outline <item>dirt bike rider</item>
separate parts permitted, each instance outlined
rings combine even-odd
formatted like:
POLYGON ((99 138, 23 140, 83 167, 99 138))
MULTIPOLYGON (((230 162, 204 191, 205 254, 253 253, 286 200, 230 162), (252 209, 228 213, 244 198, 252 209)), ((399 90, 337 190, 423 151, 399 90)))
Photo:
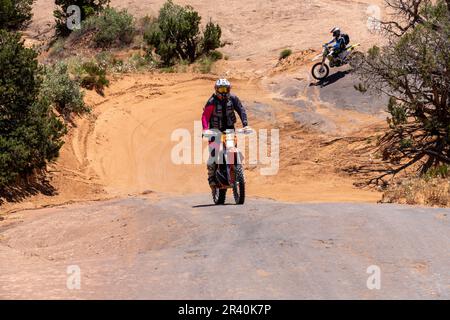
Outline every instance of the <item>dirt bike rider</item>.
MULTIPOLYGON (((215 84, 215 92, 207 102, 203 110, 202 121, 203 130, 214 129, 220 130, 220 132, 224 132, 227 129, 235 129, 235 124, 237 120, 234 112, 237 112, 243 125, 245 130, 249 130, 247 116, 245 109, 237 96, 231 94, 231 83, 226 79, 218 79, 215 84)), ((217 185, 215 174, 217 164, 213 161, 208 161, 207 167, 208 173, 208 181, 210 186, 213 187, 217 185)), ((215 157, 215 150, 217 150, 215 142, 215 137, 211 137, 210 144, 209 154, 210 160, 215 157)))
POLYGON ((347 43, 346 42, 344 35, 341 31, 339 27, 335 27, 329 32, 333 34, 333 39, 329 42, 324 45, 328 46, 333 43, 334 43, 332 56, 335 58, 339 58, 340 60, 340 54, 346 50, 347 43))

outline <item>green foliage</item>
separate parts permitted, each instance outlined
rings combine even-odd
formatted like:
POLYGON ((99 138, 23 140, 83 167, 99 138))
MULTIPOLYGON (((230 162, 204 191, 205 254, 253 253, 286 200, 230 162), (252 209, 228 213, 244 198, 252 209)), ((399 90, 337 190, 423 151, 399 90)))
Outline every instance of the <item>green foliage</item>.
POLYGON ((61 55, 64 51, 65 47, 65 39, 57 39, 53 44, 50 49, 49 54, 52 57, 61 55))
POLYGON ((37 53, 24 47, 19 35, 0 30, 0 89, 0 189, 22 177, 32 174, 33 170, 45 168, 47 162, 55 159, 58 155, 59 150, 62 145, 61 137, 65 132, 64 124, 53 113, 48 97, 38 95, 42 81, 41 72, 37 60, 37 53))
POLYGON ((83 62, 85 62, 83 59, 77 56, 73 56, 64 60, 64 63, 66 63, 68 67, 68 70, 69 74, 73 75, 78 82, 79 79, 83 72, 84 72, 82 66, 83 62))
POLYGON ((76 69, 76 80, 80 83, 81 87, 85 88, 89 90, 94 90, 101 95, 104 95, 104 88, 109 86, 109 81, 106 77, 106 69, 94 61, 86 61, 81 64, 81 68, 76 69))
POLYGON ((209 21, 205 29, 202 44, 203 53, 209 53, 209 52, 218 48, 222 45, 220 41, 222 33, 220 26, 217 24, 215 24, 211 21, 209 21))
POLYGON ((219 51, 216 50, 209 52, 208 56, 214 61, 220 60, 223 59, 223 54, 219 51))
POLYGON ((67 119, 72 113, 81 114, 90 110, 85 104, 83 100, 84 94, 80 91, 80 87, 78 83, 70 78, 67 64, 60 62, 52 66, 46 67, 43 81, 40 92, 41 96, 47 98, 55 109, 67 119))
POLYGON ((207 74, 205 73, 210 73, 212 68, 212 63, 213 65, 214 60, 207 56, 205 56, 201 58, 198 63, 198 70, 202 73, 207 74))
POLYGON ((110 85, 106 76, 107 74, 107 69, 111 66, 108 66, 108 61, 113 61, 118 64, 119 60, 116 59, 108 53, 105 53, 97 55, 97 59, 84 59, 77 57, 72 57, 65 60, 68 67, 68 72, 73 76, 75 81, 80 84, 80 86, 89 90, 96 90, 100 95, 104 95, 104 88, 110 85))
POLYGON ((128 65, 129 65, 135 70, 147 69, 150 65, 151 67, 151 61, 145 57, 139 54, 140 53, 134 53, 128 60, 128 65))
POLYGON ((166 73, 174 73, 176 72, 176 68, 173 66, 169 66, 167 67, 162 67, 160 70, 161 72, 166 73))
POLYGON ((164 65, 168 66, 173 64, 176 59, 188 59, 192 62, 195 61, 198 42, 199 26, 201 18, 195 10, 191 7, 182 7, 169 0, 163 6, 160 10, 157 22, 151 25, 145 32, 144 37, 150 47, 155 49, 155 51, 160 57, 164 65))
POLYGON ((118 47, 129 44, 132 42, 135 31, 135 22, 133 16, 125 10, 119 11, 113 8, 106 8, 98 15, 92 15, 83 22, 81 30, 77 32, 80 35, 90 32, 94 33, 93 39, 95 46, 104 48, 111 47, 118 47))
POLYGON ((400 149, 404 149, 412 147, 413 143, 413 140, 409 139, 404 139, 400 140, 400 149))
MULTIPOLYGON (((392 162, 400 163, 404 160, 411 159, 409 166, 421 160, 422 165, 418 166, 422 173, 431 167, 450 162, 450 72, 450 5, 450 1, 438 0, 433 2, 429 1, 405 0, 402 6, 397 6, 400 0, 391 0, 390 5, 403 18, 397 23, 385 24, 386 30, 390 36, 388 45, 381 47, 372 47, 364 58, 364 62, 356 72, 362 80, 364 87, 377 93, 387 95, 389 99, 387 110, 390 115, 388 121, 390 128, 383 140, 383 147, 386 154, 391 154, 389 158, 392 162), (412 3, 416 4, 421 16, 419 20, 405 11, 412 3), (406 136, 413 147, 405 147, 406 136), (402 152, 397 151, 402 148, 402 152)), ((408 166, 404 166, 399 169, 403 170, 408 166)))
POLYGON ((25 27, 30 21, 32 17, 32 5, 34 0, 0 0, 0 29, 5 29, 10 31, 19 30, 25 27))
POLYGON ((361 83, 357 83, 359 84, 354 85, 354 89, 362 93, 366 93, 367 92, 367 88, 361 83))
POLYGON ((407 121, 407 111, 403 104, 399 103, 398 102, 394 97, 390 97, 388 105, 388 113, 392 116, 387 119, 387 121, 391 128, 395 128, 402 124, 405 124, 407 121))
POLYGON ((95 56, 95 59, 99 65, 101 67, 105 69, 109 69, 113 67, 122 63, 124 62, 120 60, 115 57, 111 52, 107 51, 102 51, 95 56))
POLYGON ((155 18, 148 15, 145 16, 139 19, 137 24, 139 29, 142 33, 152 24, 155 22, 155 18))
POLYGON ((149 70, 154 66, 152 61, 147 56, 143 56, 139 53, 135 52, 132 56, 125 60, 117 59, 114 55, 107 51, 104 51, 96 55, 95 59, 101 68, 103 68, 109 72, 119 73, 134 72, 149 70))
POLYGON ((292 54, 292 50, 290 49, 283 49, 285 50, 281 51, 279 58, 279 60, 282 60, 288 57, 292 54))
POLYGON ((53 13, 55 18, 57 34, 61 36, 67 36, 73 31, 67 28, 67 19, 73 14, 67 14, 67 10, 69 6, 75 5, 79 7, 81 11, 81 23, 90 16, 94 15, 98 13, 109 5, 110 0, 55 0, 55 4, 57 5, 57 9, 53 13))
POLYGON ((201 36, 200 27, 201 16, 190 6, 183 7, 179 5, 174 4, 172 0, 168 0, 160 10, 158 19, 149 24, 144 33, 144 39, 148 45, 148 51, 149 55, 155 53, 160 57, 162 66, 171 66, 178 60, 187 60, 192 63, 200 56, 218 47, 220 43, 220 39, 221 31, 219 26, 209 23, 205 32, 207 32, 207 38, 201 36))
POLYGON ((372 60, 376 59, 380 56, 381 52, 381 50, 378 46, 374 46, 368 50, 368 58, 372 60))
POLYGON ((448 178, 449 176, 449 166, 445 164, 443 164, 431 168, 428 170, 424 176, 425 177, 430 179, 435 178, 448 178))

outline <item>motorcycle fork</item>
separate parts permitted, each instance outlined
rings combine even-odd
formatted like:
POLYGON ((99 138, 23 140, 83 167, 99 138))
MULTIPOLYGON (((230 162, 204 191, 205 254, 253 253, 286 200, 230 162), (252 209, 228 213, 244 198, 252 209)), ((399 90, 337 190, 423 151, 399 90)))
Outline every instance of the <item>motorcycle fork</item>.
POLYGON ((237 158, 237 153, 235 152, 227 152, 226 157, 226 162, 228 178, 229 185, 232 186, 235 182, 235 165, 238 159, 237 158))
POLYGON ((241 160, 239 157, 239 153, 237 149, 237 141, 235 138, 234 146, 235 146, 231 151, 226 148, 226 144, 224 142, 224 147, 225 153, 224 157, 227 170, 227 171, 229 186, 233 186, 235 184, 236 180, 235 165, 241 160))
POLYGON ((327 57, 325 57, 322 59, 321 70, 323 69, 326 62, 327 57))

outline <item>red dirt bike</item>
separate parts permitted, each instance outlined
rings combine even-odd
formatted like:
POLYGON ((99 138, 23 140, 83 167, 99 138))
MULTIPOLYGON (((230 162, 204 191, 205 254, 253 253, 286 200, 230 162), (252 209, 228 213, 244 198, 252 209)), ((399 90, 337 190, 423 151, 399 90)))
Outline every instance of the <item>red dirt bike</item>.
POLYGON ((234 199, 236 204, 241 205, 245 203, 245 182, 244 171, 242 163, 243 157, 242 153, 237 149, 237 134, 249 134, 253 133, 253 129, 239 129, 235 130, 231 129, 227 129, 222 133, 217 130, 205 130, 203 136, 209 139, 215 136, 215 141, 221 140, 223 146, 223 150, 219 151, 219 155, 216 159, 222 158, 222 161, 218 161, 215 174, 216 180, 218 183, 215 187, 211 187, 213 200, 216 205, 224 204, 225 202, 227 190, 232 188, 234 199))

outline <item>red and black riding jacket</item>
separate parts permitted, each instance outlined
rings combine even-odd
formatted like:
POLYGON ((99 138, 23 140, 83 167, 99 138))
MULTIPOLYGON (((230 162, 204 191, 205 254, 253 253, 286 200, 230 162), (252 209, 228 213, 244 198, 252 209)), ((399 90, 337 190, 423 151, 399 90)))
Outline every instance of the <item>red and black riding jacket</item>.
POLYGON ((219 100, 214 93, 206 104, 203 111, 202 120, 203 129, 218 129, 222 131, 226 129, 233 129, 235 124, 237 120, 234 112, 236 111, 238 114, 244 127, 248 125, 247 115, 245 109, 237 96, 232 95, 227 99, 219 100))

